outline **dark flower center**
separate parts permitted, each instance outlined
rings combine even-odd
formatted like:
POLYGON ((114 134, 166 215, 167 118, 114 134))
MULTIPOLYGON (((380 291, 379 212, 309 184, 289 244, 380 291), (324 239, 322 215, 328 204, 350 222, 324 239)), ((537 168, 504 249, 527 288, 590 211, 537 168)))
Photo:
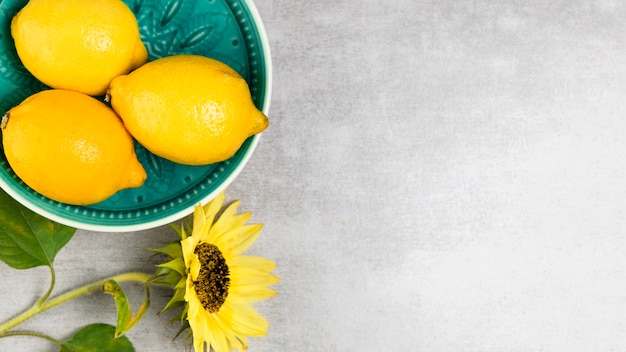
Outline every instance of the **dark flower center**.
POLYGON ((199 243, 194 252, 197 256, 200 262, 201 266, 197 280, 193 282, 196 293, 206 311, 210 313, 216 313, 224 303, 228 295, 228 291, 230 282, 229 273, 229 269, 223 256, 217 246, 209 243, 199 243))

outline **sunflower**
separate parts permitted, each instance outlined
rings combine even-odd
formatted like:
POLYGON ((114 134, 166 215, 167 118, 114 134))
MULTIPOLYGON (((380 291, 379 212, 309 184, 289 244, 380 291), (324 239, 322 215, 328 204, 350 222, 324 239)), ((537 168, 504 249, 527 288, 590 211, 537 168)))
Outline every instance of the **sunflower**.
POLYGON ((252 305, 277 294, 270 286, 280 280, 270 273, 276 266, 273 262, 265 258, 241 254, 256 241, 262 228, 261 224, 246 224, 252 213, 235 214, 240 202, 236 201, 224 209, 219 217, 224 199, 223 193, 204 206, 198 205, 194 210, 192 227, 174 227, 181 237, 181 241, 172 243, 162 248, 153 250, 167 255, 170 260, 160 265, 153 280, 157 283, 171 285, 175 291, 171 299, 161 312, 176 307, 183 306, 182 310, 173 320, 180 320, 182 324, 179 334, 188 327, 192 328, 187 337, 193 337, 193 345, 196 352, 212 351, 219 352, 229 352, 235 349, 241 351, 247 349, 247 337, 265 336, 269 324, 252 305))

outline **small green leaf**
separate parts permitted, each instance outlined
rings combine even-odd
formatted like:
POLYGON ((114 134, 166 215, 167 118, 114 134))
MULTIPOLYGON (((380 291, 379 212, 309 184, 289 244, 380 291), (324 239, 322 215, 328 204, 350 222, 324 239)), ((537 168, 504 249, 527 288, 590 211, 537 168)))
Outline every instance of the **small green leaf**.
POLYGON ((167 262, 157 265, 160 268, 164 268, 169 269, 176 272, 181 275, 181 276, 185 274, 186 270, 186 267, 182 257, 178 257, 176 258, 171 260, 167 262))
POLYGON ((135 350, 132 344, 127 337, 114 338, 115 327, 107 324, 98 323, 85 326, 61 346, 60 352, 134 352, 135 350))
POLYGON ((114 337, 117 338, 124 335, 127 332, 140 320, 147 311, 149 307, 150 298, 148 286, 146 286, 146 299, 139 308, 134 316, 132 316, 132 312, 129 301, 123 290, 115 280, 109 280, 104 283, 103 288, 104 293, 110 294, 113 296, 116 306, 118 314, 114 337))
POLYGON ((183 255, 181 245, 179 241, 178 241, 167 244, 163 247, 159 248, 148 248, 148 250, 158 253, 167 255, 170 258, 182 257, 183 255))
POLYGON ((63 246, 67 244, 74 234, 76 229, 57 223, 37 214, 18 203, 3 191, 0 191, 0 259, 10 266, 16 269, 26 269, 44 265, 51 266, 56 255, 63 246))

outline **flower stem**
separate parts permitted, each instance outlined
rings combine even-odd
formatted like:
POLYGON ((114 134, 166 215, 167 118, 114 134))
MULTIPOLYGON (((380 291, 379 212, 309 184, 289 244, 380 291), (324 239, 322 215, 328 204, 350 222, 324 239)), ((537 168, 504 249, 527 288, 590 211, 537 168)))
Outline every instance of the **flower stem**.
POLYGON ((119 283, 133 281, 147 284, 152 276, 149 274, 138 272, 130 272, 117 275, 90 283, 72 290, 50 299, 39 300, 37 303, 27 310, 8 321, 0 325, 0 337, 6 334, 7 331, 40 313, 71 300, 97 291, 101 291, 104 283, 109 280, 113 280, 119 283))
POLYGON ((53 343, 58 346, 62 346, 63 342, 53 338, 53 337, 43 334, 31 331, 9 331, 11 332, 6 332, 2 334, 0 334, 0 338, 15 336, 25 336, 38 337, 49 341, 53 343))

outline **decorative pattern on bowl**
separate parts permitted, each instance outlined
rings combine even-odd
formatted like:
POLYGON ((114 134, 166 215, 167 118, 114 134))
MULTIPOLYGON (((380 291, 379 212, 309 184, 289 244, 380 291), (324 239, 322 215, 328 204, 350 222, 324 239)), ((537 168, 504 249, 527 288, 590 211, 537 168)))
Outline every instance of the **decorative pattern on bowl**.
MULTIPOLYGON (((205 203, 230 184, 244 166, 251 155, 259 139, 258 135, 249 138, 232 158, 224 162, 203 166, 191 166, 176 164, 152 154, 135 142, 137 155, 149 175, 143 187, 121 191, 105 201, 91 206, 76 206, 59 203, 42 196, 28 187, 13 173, 2 152, 0 156, 0 184, 5 191, 29 208, 56 221, 79 228, 112 232, 145 229, 168 223, 189 214, 197 203, 205 203)), ((139 24, 141 37, 148 50, 150 60, 177 54, 195 54, 207 56, 224 62, 241 74, 248 82, 253 100, 259 109, 267 113, 271 88, 271 66, 268 42, 261 21, 252 2, 248 0, 123 0, 135 14, 139 24)), ((15 51, 10 32, 10 22, 15 13, 26 4, 28 0, 5 0, 0 3, 0 109, 3 113, 37 91, 48 88, 33 77, 22 65, 15 51)))

